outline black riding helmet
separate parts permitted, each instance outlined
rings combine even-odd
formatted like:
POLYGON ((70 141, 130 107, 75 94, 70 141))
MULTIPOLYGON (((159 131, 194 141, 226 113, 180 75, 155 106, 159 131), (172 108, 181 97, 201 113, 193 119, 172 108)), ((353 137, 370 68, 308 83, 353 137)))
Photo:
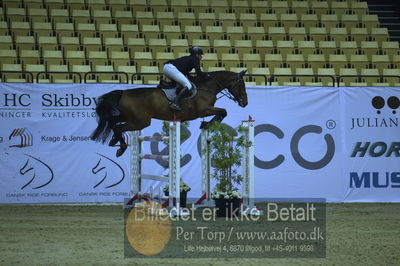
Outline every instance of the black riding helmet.
POLYGON ((202 55, 204 54, 203 50, 199 47, 197 46, 193 46, 195 47, 189 48, 189 51, 191 55, 197 55, 195 54, 202 55))

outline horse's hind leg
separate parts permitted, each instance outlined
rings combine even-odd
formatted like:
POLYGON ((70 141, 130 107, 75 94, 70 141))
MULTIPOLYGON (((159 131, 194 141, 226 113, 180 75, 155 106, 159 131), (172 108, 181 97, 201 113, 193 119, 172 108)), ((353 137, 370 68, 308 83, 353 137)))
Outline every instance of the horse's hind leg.
POLYGON ((114 133, 108 145, 110 146, 114 146, 123 139, 122 134, 122 132, 116 130, 116 129, 114 128, 118 126, 114 126, 113 131, 114 133))
POLYGON ((129 124, 127 123, 123 124, 117 125, 114 127, 114 134, 113 138, 110 142, 111 145, 111 143, 115 143, 114 146, 118 141, 120 144, 120 146, 116 153, 117 158, 118 157, 122 155, 124 153, 128 146, 125 140, 122 135, 124 131, 128 131, 128 130, 132 131, 135 129, 130 129, 129 124))
POLYGON ((114 127, 115 132, 114 135, 118 140, 120 143, 120 148, 117 150, 116 155, 118 157, 122 155, 124 153, 128 146, 124 139, 122 135, 123 132, 128 131, 140 130, 148 126, 151 123, 146 124, 145 126, 143 125, 135 125, 131 123, 123 123, 125 124, 121 124, 114 127))
POLYGON ((114 130, 114 134, 108 145, 111 146, 115 146, 118 142, 119 141, 117 137, 116 138, 116 133, 114 130))
POLYGON ((116 128, 119 125, 115 125, 117 126, 114 126, 113 131, 114 133, 111 140, 110 141, 108 145, 114 147, 112 146, 116 146, 119 141, 122 146, 122 142, 124 139, 122 133, 124 133, 116 128))
POLYGON ((110 146, 114 146, 119 142, 122 137, 122 133, 117 131, 116 129, 117 125, 117 123, 123 122, 124 120, 122 116, 117 116, 119 117, 114 117, 112 123, 114 123, 114 126, 112 127, 113 133, 113 135, 108 145, 110 146))

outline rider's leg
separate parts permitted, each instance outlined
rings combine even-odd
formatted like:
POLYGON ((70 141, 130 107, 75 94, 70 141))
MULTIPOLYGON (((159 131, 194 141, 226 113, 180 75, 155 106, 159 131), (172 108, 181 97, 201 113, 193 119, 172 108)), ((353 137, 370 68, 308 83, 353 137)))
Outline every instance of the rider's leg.
POLYGON ((171 79, 174 80, 183 86, 183 89, 179 91, 179 92, 170 106, 174 109, 179 110, 181 110, 180 103, 183 98, 189 96, 191 93, 192 85, 185 75, 184 75, 172 64, 167 64, 165 65, 164 66, 164 71, 163 71, 166 76, 171 79))
POLYGON ((191 84, 190 82, 185 75, 180 72, 173 64, 165 64, 163 70, 164 75, 165 75, 170 79, 175 81, 184 87, 186 87, 191 88, 191 84))
POLYGON ((191 92, 189 88, 185 87, 181 89, 171 104, 170 103, 171 108, 172 108, 179 111, 180 109, 181 111, 181 106, 180 106, 182 99, 183 99, 191 95, 191 92))

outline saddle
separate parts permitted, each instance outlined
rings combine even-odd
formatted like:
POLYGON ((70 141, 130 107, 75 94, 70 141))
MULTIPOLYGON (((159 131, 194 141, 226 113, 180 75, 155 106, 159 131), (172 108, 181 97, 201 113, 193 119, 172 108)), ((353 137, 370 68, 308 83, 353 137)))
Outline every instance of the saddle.
POLYGON ((168 81, 161 79, 159 85, 158 84, 157 88, 162 89, 177 89, 178 86, 181 87, 179 83, 178 85, 175 81, 168 81))
MULTIPOLYGON (((170 103, 171 102, 172 102, 183 87, 179 84, 174 81, 168 81, 161 79, 159 84, 157 87, 157 88, 162 90, 165 94, 170 103)), ((192 94, 184 98, 189 98, 189 99, 195 96, 197 92, 197 88, 194 83, 192 83, 193 85, 192 94)))

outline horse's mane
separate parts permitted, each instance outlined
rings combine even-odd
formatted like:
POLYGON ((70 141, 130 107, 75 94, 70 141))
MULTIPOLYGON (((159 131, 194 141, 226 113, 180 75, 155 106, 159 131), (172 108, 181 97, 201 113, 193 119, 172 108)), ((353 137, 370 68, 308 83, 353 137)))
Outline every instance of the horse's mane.
POLYGON ((230 75, 235 72, 227 71, 214 71, 212 72, 207 72, 209 73, 211 77, 215 78, 216 77, 220 77, 218 76, 222 75, 224 76, 228 74, 230 75))
MULTIPOLYGON (((213 71, 211 72, 207 72, 210 76, 211 78, 228 77, 233 74, 237 74, 235 72, 227 71, 213 71)), ((205 82, 201 77, 197 76, 189 76, 189 80, 195 83, 196 85, 201 84, 205 82)))

